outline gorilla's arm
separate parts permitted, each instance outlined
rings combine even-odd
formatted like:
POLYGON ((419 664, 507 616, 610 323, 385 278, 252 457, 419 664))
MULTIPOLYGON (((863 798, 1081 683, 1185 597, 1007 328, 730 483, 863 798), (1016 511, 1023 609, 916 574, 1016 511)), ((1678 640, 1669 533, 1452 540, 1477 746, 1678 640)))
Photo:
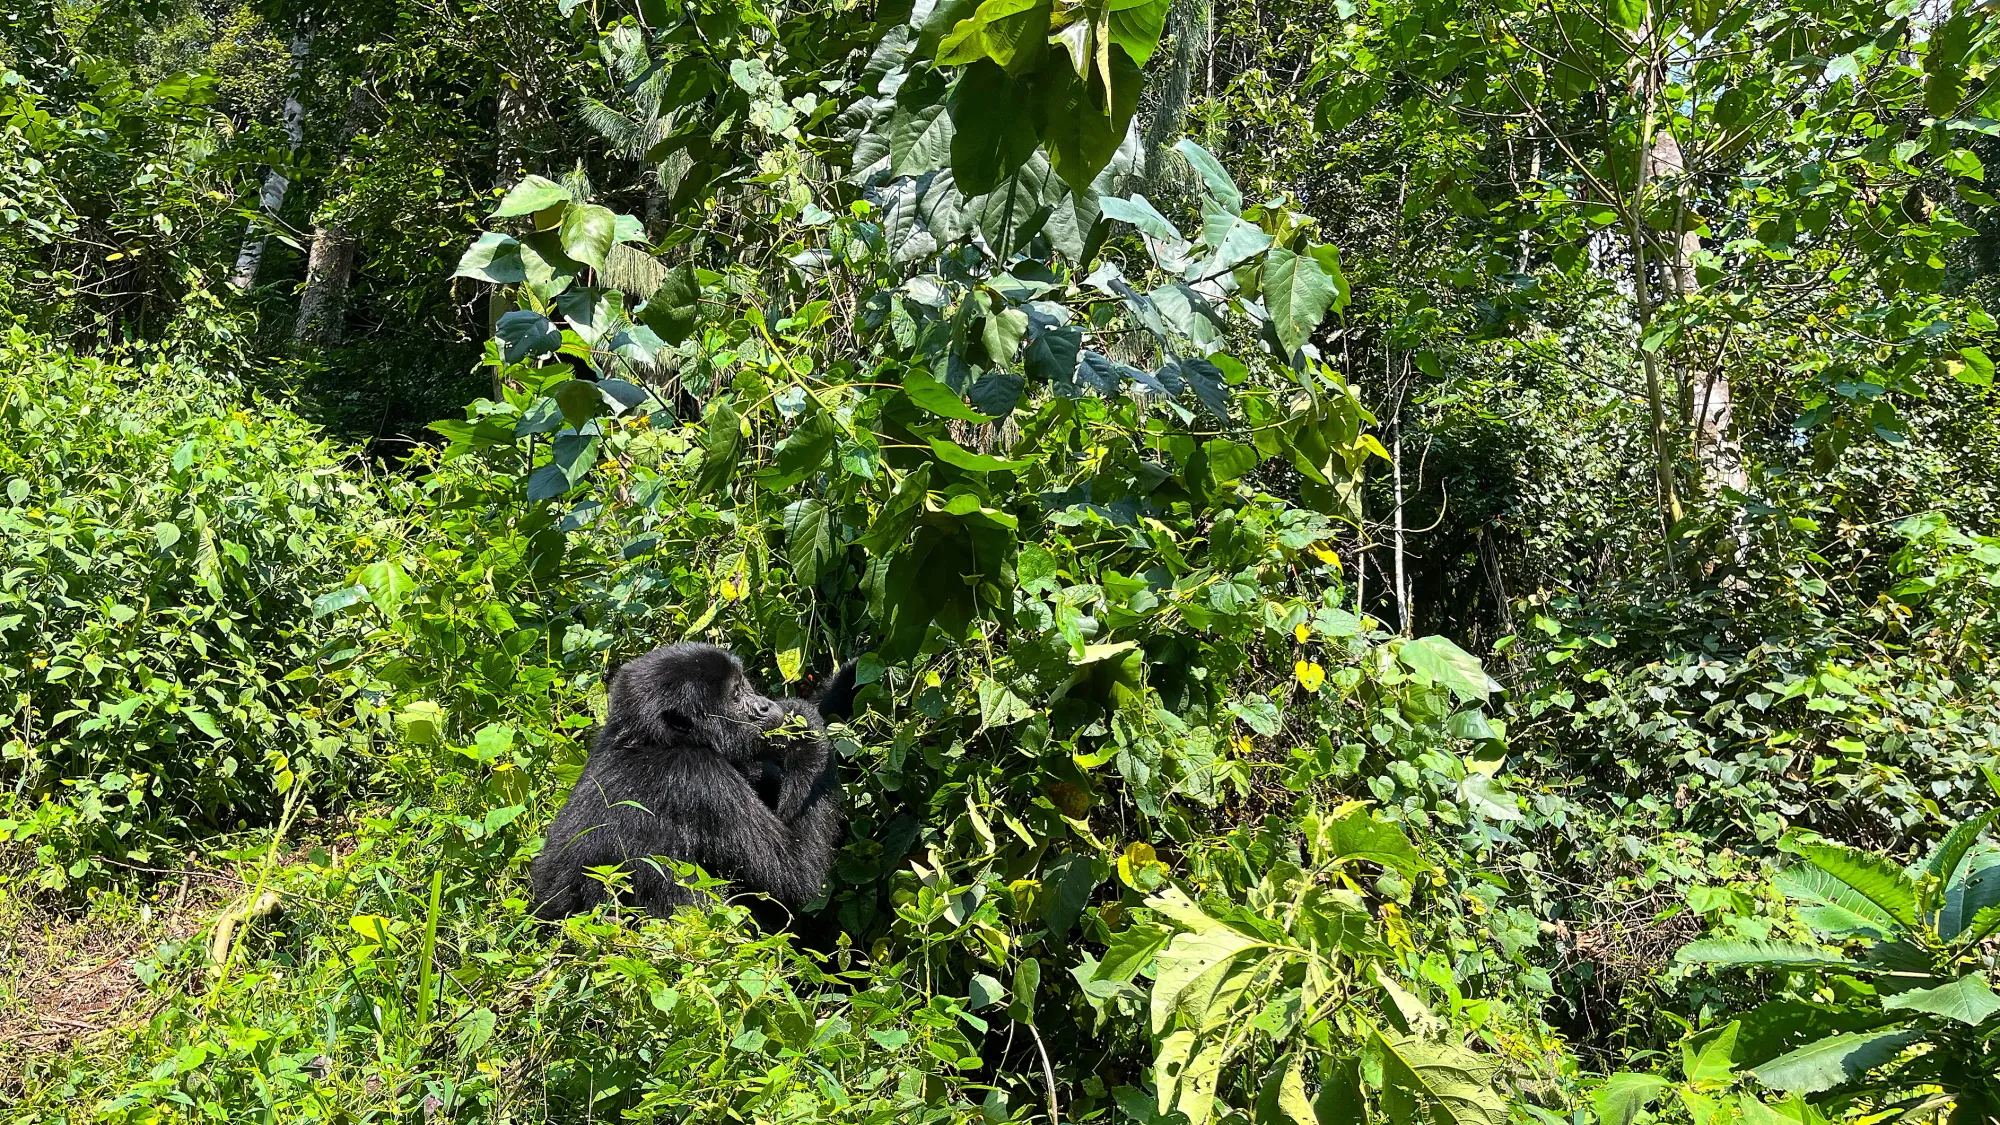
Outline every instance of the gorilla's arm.
MULTIPOLYGON (((801 815, 788 823, 766 805, 738 771, 716 758, 690 758, 683 763, 692 772, 685 792, 692 798, 687 823, 691 842, 699 844, 691 858, 713 873, 731 880, 745 890, 761 891, 792 907, 811 901, 821 890, 836 840, 826 826, 829 817, 836 828, 839 821, 838 806, 830 791, 809 802, 801 815)), ((786 788, 795 784, 788 774, 786 788)))

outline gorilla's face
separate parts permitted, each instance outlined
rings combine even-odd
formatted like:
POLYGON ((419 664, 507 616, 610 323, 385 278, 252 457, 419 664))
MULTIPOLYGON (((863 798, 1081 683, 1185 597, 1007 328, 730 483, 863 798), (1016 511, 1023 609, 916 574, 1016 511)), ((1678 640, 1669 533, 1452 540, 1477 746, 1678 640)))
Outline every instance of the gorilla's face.
POLYGON ((778 703, 754 690, 739 667, 734 670, 731 683, 724 689, 728 707, 738 721, 752 725, 761 731, 772 730, 782 723, 785 713, 778 703))

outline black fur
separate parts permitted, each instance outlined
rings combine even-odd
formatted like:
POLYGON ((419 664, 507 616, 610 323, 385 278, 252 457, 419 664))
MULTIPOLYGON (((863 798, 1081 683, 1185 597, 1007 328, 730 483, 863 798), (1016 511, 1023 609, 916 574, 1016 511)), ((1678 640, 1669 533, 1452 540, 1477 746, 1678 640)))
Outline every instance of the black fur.
POLYGON ((842 828, 836 757, 822 733, 825 724, 814 704, 798 699, 771 700, 752 690, 736 657, 715 646, 685 642, 655 650, 620 668, 612 680, 607 716, 575 788, 552 825, 543 851, 532 866, 536 913, 549 919, 586 911, 603 899, 603 887, 583 869, 621 862, 631 878, 627 900, 660 914, 693 900, 693 893, 673 880, 671 867, 646 861, 659 856, 695 863, 740 891, 761 892, 792 909, 814 899, 823 886, 842 828))

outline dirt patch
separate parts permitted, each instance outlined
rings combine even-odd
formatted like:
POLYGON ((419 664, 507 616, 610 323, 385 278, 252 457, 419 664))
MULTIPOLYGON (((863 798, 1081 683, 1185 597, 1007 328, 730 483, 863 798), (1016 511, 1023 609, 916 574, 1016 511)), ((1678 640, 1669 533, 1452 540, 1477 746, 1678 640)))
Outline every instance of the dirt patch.
POLYGON ((138 961, 151 956, 161 943, 196 939, 222 906, 242 890, 233 878, 189 872, 165 878, 138 895, 106 894, 97 896, 86 914, 73 917, 17 894, 0 900, 0 1095, 18 1092, 21 1076, 28 1063, 58 1054, 144 1019, 146 989, 135 968, 138 961))

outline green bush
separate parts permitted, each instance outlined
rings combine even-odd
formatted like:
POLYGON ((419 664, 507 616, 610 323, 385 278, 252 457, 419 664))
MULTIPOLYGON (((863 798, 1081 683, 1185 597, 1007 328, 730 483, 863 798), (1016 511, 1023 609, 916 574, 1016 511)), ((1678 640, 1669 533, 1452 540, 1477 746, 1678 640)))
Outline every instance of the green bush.
POLYGON ((146 355, 104 359, 69 354, 16 329, 0 348, 0 721, 4 721, 0 839, 34 851, 40 881, 53 886, 87 874, 92 854, 144 862, 157 839, 271 823, 294 784, 315 801, 339 792, 366 769, 368 704, 322 668, 329 631, 310 616, 311 596, 339 579, 345 559, 392 533, 368 479, 291 413, 258 404, 227 378, 146 355))

